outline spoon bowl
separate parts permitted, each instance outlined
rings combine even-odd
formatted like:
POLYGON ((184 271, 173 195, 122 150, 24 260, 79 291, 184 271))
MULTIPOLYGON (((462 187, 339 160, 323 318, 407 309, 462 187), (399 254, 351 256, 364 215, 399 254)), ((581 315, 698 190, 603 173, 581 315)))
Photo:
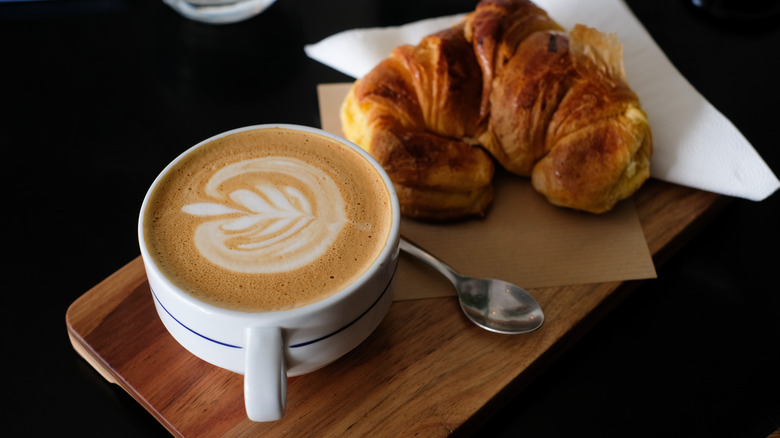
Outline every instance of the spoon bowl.
POLYGON ((470 277, 462 275, 445 263, 408 239, 401 237, 400 248, 408 254, 424 262, 438 271, 443 275, 455 286, 462 310, 467 317, 480 327, 493 332, 507 334, 527 333, 537 329, 544 323, 544 314, 539 304, 528 292, 516 285, 502 280, 470 277))

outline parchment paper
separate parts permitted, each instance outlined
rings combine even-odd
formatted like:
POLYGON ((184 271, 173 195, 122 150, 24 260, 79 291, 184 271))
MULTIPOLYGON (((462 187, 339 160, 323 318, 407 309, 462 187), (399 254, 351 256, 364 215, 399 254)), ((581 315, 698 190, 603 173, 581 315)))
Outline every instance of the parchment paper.
MULTIPOLYGON (((553 206, 532 189, 530 180, 504 172, 498 168, 494 183, 495 199, 485 218, 440 224, 403 219, 401 229, 402 234, 431 252, 463 274, 481 277, 498 278, 515 283, 526 289, 574 284, 656 278, 656 271, 631 198, 621 202, 607 214, 596 215, 553 206)), ((432 269, 403 253, 397 274, 396 301, 455 295, 451 284, 432 269)), ((338 110, 351 84, 323 84, 318 87, 322 129, 342 136, 338 110)))

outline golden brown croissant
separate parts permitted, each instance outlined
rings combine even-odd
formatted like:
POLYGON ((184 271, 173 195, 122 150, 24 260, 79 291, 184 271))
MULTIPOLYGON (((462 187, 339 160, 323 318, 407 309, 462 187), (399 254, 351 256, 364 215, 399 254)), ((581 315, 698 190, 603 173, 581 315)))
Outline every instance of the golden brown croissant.
POLYGON ((405 216, 429 219, 449 219, 482 214, 493 200, 492 180, 494 171, 493 159, 482 149, 465 141, 474 135, 477 127, 481 84, 479 69, 461 25, 427 37, 417 46, 402 46, 394 50, 391 56, 354 84, 342 106, 341 117, 344 136, 369 151, 387 171, 397 190, 402 212, 405 216))
POLYGON ((419 45, 397 47, 389 57, 353 85, 342 107, 342 126, 346 137, 365 148, 385 167, 398 190, 403 214, 414 218, 441 219, 483 214, 492 200, 493 163, 485 150, 504 168, 521 176, 530 176, 534 188, 556 205, 597 213, 610 210, 616 202, 633 194, 648 177, 652 140, 649 124, 636 96, 626 83, 620 44, 617 38, 577 24, 568 36, 543 10, 526 0, 484 0, 460 24, 423 39, 419 45))

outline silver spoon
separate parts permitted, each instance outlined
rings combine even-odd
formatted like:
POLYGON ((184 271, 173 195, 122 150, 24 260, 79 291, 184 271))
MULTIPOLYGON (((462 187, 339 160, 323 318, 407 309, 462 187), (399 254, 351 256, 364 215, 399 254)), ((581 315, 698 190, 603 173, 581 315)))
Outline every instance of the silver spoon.
POLYGON ((461 275, 448 265, 417 245, 401 236, 400 249, 431 266, 445 276, 456 288, 461 307, 467 317, 479 326, 490 331, 505 334, 516 334, 530 332, 540 327, 544 321, 544 315, 540 306, 534 298, 525 290, 513 284, 500 280, 494 279, 472 278, 461 275))

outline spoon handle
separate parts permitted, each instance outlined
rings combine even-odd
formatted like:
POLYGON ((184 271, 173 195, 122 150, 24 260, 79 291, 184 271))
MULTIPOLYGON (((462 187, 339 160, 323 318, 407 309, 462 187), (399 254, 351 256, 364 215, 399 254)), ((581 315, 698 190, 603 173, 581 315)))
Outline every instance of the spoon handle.
POLYGON ((413 242, 402 236, 400 237, 400 249, 410 255, 424 262, 438 271, 446 277, 451 282, 456 285, 457 281, 460 276, 455 270, 445 263, 413 242))

